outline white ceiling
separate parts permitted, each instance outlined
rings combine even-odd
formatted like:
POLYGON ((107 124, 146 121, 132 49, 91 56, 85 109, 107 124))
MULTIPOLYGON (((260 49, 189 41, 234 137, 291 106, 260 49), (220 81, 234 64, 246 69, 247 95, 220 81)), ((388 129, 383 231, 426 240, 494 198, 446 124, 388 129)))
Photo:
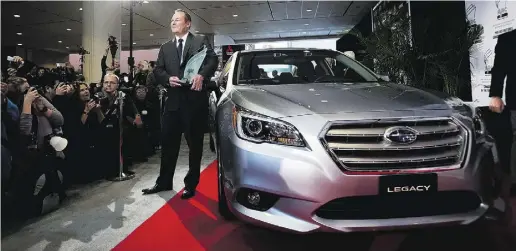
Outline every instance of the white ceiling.
MULTIPOLYGON (((184 9, 192 14, 192 31, 200 33, 211 33, 229 36, 237 42, 241 41, 306 37, 315 36, 321 37, 337 35, 353 27, 375 2, 353 1, 151 1, 135 6, 133 41, 135 41, 134 49, 156 47, 170 39, 170 18, 174 10, 179 8, 184 9)), ((15 45, 20 43, 29 48, 47 49, 61 51, 68 51, 67 46, 72 50, 76 49, 81 43, 82 23, 82 2, 74 1, 32 2, 8 2, 2 1, 2 45, 15 45), (21 18, 14 18, 13 14, 19 14, 21 18), (21 36, 17 35, 21 31, 21 36)), ((129 2, 125 1, 122 5, 122 22, 128 25, 122 26, 122 44, 125 49, 129 43, 129 2)))

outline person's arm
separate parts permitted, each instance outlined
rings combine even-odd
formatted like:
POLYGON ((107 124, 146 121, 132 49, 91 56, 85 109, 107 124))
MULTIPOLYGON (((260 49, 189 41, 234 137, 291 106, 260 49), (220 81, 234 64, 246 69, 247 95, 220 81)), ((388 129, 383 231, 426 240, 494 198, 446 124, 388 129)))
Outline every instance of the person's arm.
POLYGON ((24 103, 22 112, 20 116, 20 124, 19 122, 20 130, 20 134, 26 136, 31 134, 32 128, 32 116, 33 116, 31 111, 32 107, 32 105, 25 102, 24 103))
POLYGON ((490 88, 489 97, 497 97, 502 98, 503 94, 504 84, 505 79, 508 73, 509 67, 514 64, 510 58, 511 55, 506 52, 510 50, 509 46, 514 46, 516 45, 511 45, 506 42, 503 35, 499 37, 497 44, 495 48, 495 53, 494 64, 491 73, 491 84, 490 88))
POLYGON ((141 124, 142 120, 141 121, 141 116, 138 110, 131 97, 127 95, 126 94, 124 101, 124 116, 130 123, 134 125, 135 123, 138 127, 141 124))
POLYGON ((203 66, 199 73, 199 74, 203 76, 204 80, 209 81, 210 79, 214 74, 218 66, 218 57, 214 51, 207 37, 203 35, 203 41, 201 46, 206 46, 207 50, 207 52, 204 65, 203 66))
POLYGON ((45 98, 41 97, 43 103, 46 108, 43 112, 44 116, 48 119, 50 123, 54 128, 63 126, 64 122, 64 119, 60 111, 59 111, 45 98))
POLYGON ((163 44, 160 48, 157 61, 156 66, 153 71, 156 79, 156 84, 163 84, 164 86, 168 86, 169 80, 171 76, 166 71, 165 59, 164 48, 167 44, 163 44))

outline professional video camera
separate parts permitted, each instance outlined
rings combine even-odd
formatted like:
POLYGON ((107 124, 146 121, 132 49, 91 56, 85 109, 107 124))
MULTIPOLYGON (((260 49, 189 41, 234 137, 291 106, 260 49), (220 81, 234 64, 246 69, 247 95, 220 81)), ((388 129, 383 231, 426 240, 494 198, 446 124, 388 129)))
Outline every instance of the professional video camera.
POLYGON ((79 46, 79 50, 78 54, 81 55, 85 55, 90 54, 90 52, 86 50, 81 46, 79 46))
POLYGON ((112 67, 114 67, 114 62, 118 48, 118 42, 116 41, 116 37, 110 35, 108 39, 108 41, 112 58, 112 67))

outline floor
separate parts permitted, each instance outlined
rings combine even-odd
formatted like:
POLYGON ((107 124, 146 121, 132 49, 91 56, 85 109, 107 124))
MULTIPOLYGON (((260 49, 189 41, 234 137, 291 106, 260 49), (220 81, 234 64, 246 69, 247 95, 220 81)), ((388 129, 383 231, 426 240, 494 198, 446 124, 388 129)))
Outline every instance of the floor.
MULTIPOLYGON (((141 190, 153 185, 159 171, 159 157, 153 157, 146 163, 134 167, 137 176, 131 180, 120 182, 101 181, 82 187, 73 189, 69 193, 70 197, 60 209, 45 216, 32 220, 12 229, 5 229, 1 247, 3 251, 41 250, 46 251, 62 250, 66 251, 79 250, 152 251, 226 251, 325 250, 379 251, 472 250, 502 250, 493 246, 494 242, 506 247, 509 240, 516 240, 516 236, 506 234, 493 224, 481 222, 472 226, 421 230, 406 232, 344 235, 340 234, 316 234, 305 236, 274 232, 249 226, 241 223, 225 222, 216 214, 216 187, 211 180, 215 178, 214 155, 209 150, 207 137, 203 159, 203 167, 207 167, 201 176, 201 181, 195 199, 186 202, 174 196, 176 192, 163 192, 158 194, 142 196, 141 190)), ((185 143, 180 155, 174 183, 174 191, 181 191, 183 184, 183 178, 187 171, 188 151, 185 143)), ((516 207, 516 198, 512 202, 516 207)), ((513 231, 516 225, 513 220, 513 231)))

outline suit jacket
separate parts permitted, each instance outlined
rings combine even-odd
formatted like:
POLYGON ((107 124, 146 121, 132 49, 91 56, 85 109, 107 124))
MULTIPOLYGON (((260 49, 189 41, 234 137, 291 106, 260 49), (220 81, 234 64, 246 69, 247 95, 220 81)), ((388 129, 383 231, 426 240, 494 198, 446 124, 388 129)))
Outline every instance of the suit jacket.
POLYGON ((209 42, 207 37, 202 35, 196 36, 189 33, 184 45, 183 54, 183 64, 179 58, 175 38, 162 45, 159 52, 157 61, 154 69, 154 73, 156 80, 156 84, 161 84, 167 87, 167 100, 165 106, 166 111, 176 111, 180 109, 186 109, 193 113, 201 113, 204 109, 208 110, 208 96, 206 92, 206 87, 217 68, 218 64, 218 58, 209 42), (204 63, 199 72, 204 78, 204 85, 202 91, 193 91, 185 87, 170 87, 169 82, 170 77, 175 76, 181 79, 183 77, 186 64, 190 58, 198 52, 202 50, 206 46, 208 50, 204 63))
POLYGON ((494 63, 491 74, 492 74, 490 91, 489 96, 491 97, 496 96, 501 98, 503 94, 504 82, 506 77, 505 97, 506 101, 506 107, 511 110, 516 110, 516 69, 515 65, 516 55, 516 30, 515 30, 499 36, 497 42, 495 49, 495 54, 494 63))

